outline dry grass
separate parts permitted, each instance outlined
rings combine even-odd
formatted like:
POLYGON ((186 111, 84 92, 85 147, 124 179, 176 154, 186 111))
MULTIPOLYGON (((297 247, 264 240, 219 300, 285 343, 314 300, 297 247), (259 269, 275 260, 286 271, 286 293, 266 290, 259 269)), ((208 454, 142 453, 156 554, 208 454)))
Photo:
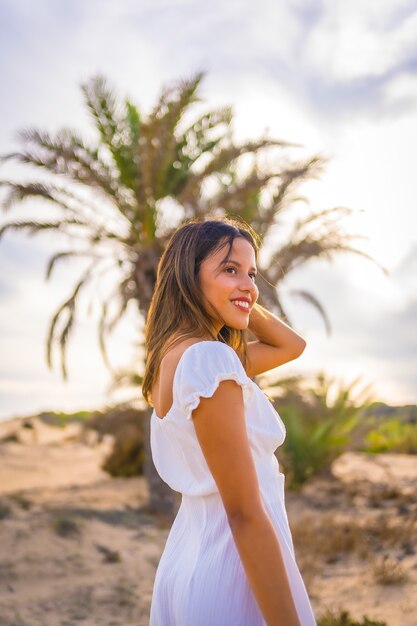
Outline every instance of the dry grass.
POLYGON ((311 559, 329 563, 337 562, 344 553, 355 553, 362 559, 368 558, 372 553, 391 548, 398 548, 409 554, 413 552, 413 547, 417 540, 417 520, 412 518, 400 519, 383 514, 372 520, 359 520, 352 518, 342 521, 336 521, 332 514, 326 513, 319 517, 313 516, 305 518, 292 526, 292 534, 295 546, 302 552, 310 555, 311 559))
POLYGON ((416 545, 417 537, 417 519, 412 517, 404 518, 392 517, 389 515, 382 515, 366 528, 369 542, 382 549, 389 548, 398 548, 407 552, 409 549, 413 549, 413 545, 416 545))
POLYGON ((95 544, 96 549, 103 555, 103 563, 118 563, 122 561, 119 551, 112 549, 100 544, 95 544))
POLYGON ((117 606, 127 608, 134 609, 137 604, 137 599, 134 587, 124 578, 120 578, 116 583, 113 588, 113 598, 117 606))
POLYGON ((297 550, 310 555, 312 560, 324 561, 327 563, 331 563, 337 560, 340 555, 349 552, 361 550, 364 546, 364 536, 363 529, 357 524, 351 522, 353 521, 339 522, 335 522, 334 517, 331 513, 326 513, 319 517, 313 516, 304 518, 292 526, 292 537, 297 550))
POLYGON ((374 559, 371 565, 371 571, 377 583, 384 585, 403 583, 409 579, 409 577, 401 562, 396 559, 392 558, 387 555, 383 555, 385 556, 374 559))

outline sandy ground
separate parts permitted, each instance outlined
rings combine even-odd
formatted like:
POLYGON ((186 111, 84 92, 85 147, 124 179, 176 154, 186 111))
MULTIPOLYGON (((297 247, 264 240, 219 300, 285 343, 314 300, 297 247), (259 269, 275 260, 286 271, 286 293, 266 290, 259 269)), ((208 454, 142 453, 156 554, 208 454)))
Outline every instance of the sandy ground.
MULTIPOLYGON (((0 440, 14 433, 18 435, 0 445, 0 626, 147 626, 155 570, 169 530, 152 516, 139 512, 139 507, 147 501, 147 487, 144 478, 112 479, 99 468, 110 448, 111 439, 98 443, 93 436, 85 438, 78 427, 63 429, 37 424, 33 429, 23 429, 15 421, 0 425, 0 440)), ((317 619, 328 609, 335 611, 345 609, 356 619, 370 618, 384 620, 388 626, 417 626, 416 598, 417 594, 417 457, 403 455, 379 455, 372 459, 357 453, 346 453, 333 464, 331 475, 313 480, 299 493, 286 492, 286 503, 299 566, 306 584, 317 619)))

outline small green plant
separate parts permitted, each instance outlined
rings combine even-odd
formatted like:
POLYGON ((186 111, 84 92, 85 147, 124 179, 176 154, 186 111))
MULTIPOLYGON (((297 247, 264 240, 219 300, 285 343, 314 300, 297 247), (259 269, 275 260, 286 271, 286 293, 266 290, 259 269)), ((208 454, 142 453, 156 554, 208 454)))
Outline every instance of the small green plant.
POLYGON ((387 626, 387 623, 384 621, 377 621, 369 618, 365 615, 361 621, 354 620, 349 614, 349 612, 345 610, 340 610, 338 614, 330 610, 326 610, 328 611, 320 617, 318 621, 318 626, 387 626))
POLYGON ((4 519, 10 516, 11 514, 11 510, 10 506, 6 503, 0 500, 0 520, 4 519))
POLYGON ((32 507, 32 503, 27 497, 20 493, 13 493, 9 495, 9 498, 17 504, 24 510, 28 510, 32 507))
POLYGON ((362 451, 374 453, 389 452, 395 452, 409 454, 417 454, 417 428, 415 424, 409 423, 402 423, 399 419, 394 417, 383 422, 376 428, 368 432, 365 436, 365 446, 362 451))
POLYGON ((52 520, 52 528, 59 536, 64 537, 78 536, 80 533, 80 527, 78 523, 71 517, 63 513, 56 513, 52 520))

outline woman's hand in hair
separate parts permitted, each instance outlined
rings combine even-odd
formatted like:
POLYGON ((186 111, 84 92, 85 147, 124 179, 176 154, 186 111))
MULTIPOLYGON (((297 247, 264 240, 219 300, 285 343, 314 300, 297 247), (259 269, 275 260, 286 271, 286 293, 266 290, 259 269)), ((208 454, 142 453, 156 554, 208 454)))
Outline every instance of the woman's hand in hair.
POLYGON ((248 356, 247 371, 248 376, 252 377, 270 370, 299 357, 303 352, 306 346, 306 341, 290 327, 273 314, 267 310, 258 303, 255 303, 250 313, 248 325, 248 329, 257 337, 257 341, 248 342, 248 347, 247 352, 248 356))

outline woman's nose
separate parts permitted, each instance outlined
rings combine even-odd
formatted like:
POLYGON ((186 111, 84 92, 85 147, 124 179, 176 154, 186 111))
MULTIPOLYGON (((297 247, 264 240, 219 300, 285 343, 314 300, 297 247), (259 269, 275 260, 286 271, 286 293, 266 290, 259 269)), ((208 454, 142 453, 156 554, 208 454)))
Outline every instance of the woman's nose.
POLYGON ((255 299, 258 289, 256 285, 253 281, 253 279, 248 276, 242 279, 242 281, 239 286, 242 291, 248 291, 252 294, 252 298, 255 299))

